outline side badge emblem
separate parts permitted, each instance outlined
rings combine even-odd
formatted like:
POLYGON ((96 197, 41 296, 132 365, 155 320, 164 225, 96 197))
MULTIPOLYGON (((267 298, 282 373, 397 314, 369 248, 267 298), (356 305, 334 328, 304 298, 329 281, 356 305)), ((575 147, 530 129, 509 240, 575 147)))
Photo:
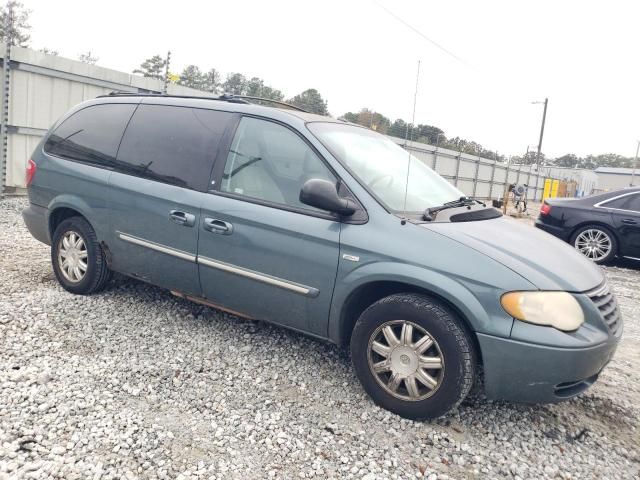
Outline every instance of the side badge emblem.
POLYGON ((359 262, 360 258, 357 256, 347 254, 343 254, 342 258, 349 261, 355 262, 359 262))

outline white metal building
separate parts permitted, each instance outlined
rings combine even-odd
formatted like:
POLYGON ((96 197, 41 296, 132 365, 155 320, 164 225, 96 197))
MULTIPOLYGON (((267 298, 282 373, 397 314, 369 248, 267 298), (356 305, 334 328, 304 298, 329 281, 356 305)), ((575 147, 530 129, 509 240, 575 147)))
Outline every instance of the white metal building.
POLYGON ((632 185, 636 186, 640 185, 640 170, 629 168, 599 167, 594 171, 598 177, 598 189, 601 191, 608 191, 615 190, 631 186, 632 185))
POLYGON ((577 183, 576 196, 579 197, 586 196, 600 191, 598 176, 595 171, 587 169, 564 167, 544 166, 540 168, 541 172, 550 177, 556 178, 563 181, 573 181, 577 183))

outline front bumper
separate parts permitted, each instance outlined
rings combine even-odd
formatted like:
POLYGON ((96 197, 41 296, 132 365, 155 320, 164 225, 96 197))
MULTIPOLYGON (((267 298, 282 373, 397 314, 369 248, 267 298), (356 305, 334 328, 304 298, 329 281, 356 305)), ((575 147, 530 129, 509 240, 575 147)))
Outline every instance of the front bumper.
POLYGON ((36 205, 32 203, 27 208, 23 210, 22 215, 27 228, 34 238, 50 246, 51 242, 49 236, 48 221, 47 212, 47 208, 36 205))
POLYGON ((594 383, 600 373, 613 356, 619 341, 619 337, 610 336, 606 342, 583 348, 563 348, 534 344, 511 339, 501 338, 477 333, 483 360, 485 391, 488 398, 527 403, 551 403, 565 400, 581 393, 594 383))

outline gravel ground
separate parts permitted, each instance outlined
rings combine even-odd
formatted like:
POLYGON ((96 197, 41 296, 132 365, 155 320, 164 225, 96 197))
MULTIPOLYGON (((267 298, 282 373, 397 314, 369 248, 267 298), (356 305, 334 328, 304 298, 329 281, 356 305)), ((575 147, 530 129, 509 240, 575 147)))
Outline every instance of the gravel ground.
POLYGON ((468 400, 445 418, 425 423, 404 420, 375 406, 362 391, 343 350, 267 324, 245 321, 173 297, 166 291, 129 279, 117 278, 104 293, 88 297, 70 295, 57 285, 50 266, 48 248, 30 237, 19 214, 27 201, 13 198, 0 204, 0 478, 128 479, 139 478, 412 478, 445 479, 500 478, 586 478, 613 479, 640 478, 640 269, 632 265, 607 268, 607 274, 619 298, 626 323, 623 341, 615 357, 594 388, 578 398, 558 405, 526 406, 478 399, 468 400))

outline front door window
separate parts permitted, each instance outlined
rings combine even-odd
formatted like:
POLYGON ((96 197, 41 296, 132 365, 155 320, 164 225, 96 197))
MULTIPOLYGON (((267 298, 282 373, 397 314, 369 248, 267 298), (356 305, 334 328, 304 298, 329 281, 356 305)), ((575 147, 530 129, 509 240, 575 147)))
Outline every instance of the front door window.
POLYGON ((319 210, 301 203, 299 199, 300 190, 305 182, 310 179, 324 179, 336 183, 336 178, 314 151, 295 133, 289 129, 276 123, 245 116, 240 122, 226 161, 221 187, 222 191, 236 194, 280 205, 309 210, 319 210))

